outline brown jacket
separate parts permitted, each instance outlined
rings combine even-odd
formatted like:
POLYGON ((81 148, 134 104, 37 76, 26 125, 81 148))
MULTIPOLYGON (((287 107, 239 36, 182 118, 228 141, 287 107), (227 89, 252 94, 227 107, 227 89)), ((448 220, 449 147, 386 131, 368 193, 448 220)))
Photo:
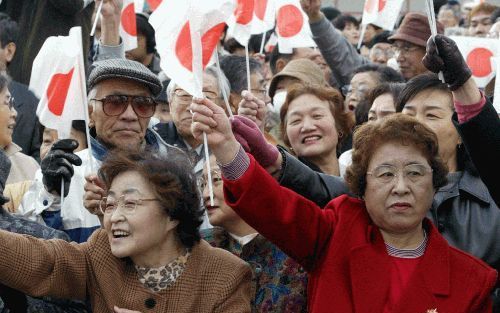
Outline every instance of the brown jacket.
POLYGON ((212 247, 203 240, 194 246, 185 271, 173 286, 159 293, 154 293, 145 288, 140 282, 133 264, 129 261, 112 256, 107 236, 104 230, 98 230, 83 244, 70 243, 60 240, 46 240, 0 231, 0 283, 34 296, 52 296, 60 298, 90 299, 94 313, 113 312, 113 306, 144 312, 229 312, 233 313, 250 312, 250 301, 252 297, 251 282, 251 272, 247 264, 227 251, 212 247))

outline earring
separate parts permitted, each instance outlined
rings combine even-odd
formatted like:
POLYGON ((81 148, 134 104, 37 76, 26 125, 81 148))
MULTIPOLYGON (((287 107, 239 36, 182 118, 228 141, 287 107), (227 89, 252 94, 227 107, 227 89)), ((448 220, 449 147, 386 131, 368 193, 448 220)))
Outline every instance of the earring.
POLYGON ((343 133, 341 132, 338 133, 338 138, 342 138, 343 137, 343 133))

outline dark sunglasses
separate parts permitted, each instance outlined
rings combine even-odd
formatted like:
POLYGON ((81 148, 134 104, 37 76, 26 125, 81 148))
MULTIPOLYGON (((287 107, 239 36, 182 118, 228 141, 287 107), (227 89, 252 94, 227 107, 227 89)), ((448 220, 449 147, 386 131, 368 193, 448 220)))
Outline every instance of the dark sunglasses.
POLYGON ((90 100, 98 101, 102 102, 102 105, 104 113, 109 116, 118 116, 125 112, 129 104, 132 105, 133 110, 138 117, 147 118, 151 117, 154 115, 157 103, 155 101, 152 97, 142 96, 116 95, 109 95, 101 99, 96 99, 94 98, 90 100))

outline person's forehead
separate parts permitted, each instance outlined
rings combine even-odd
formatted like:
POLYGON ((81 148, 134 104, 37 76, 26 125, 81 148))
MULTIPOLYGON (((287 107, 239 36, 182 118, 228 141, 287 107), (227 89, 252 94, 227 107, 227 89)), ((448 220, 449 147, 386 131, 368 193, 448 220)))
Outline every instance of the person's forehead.
POLYGON ((374 80, 375 76, 375 72, 371 71, 367 71, 369 72, 364 72, 358 73, 353 76, 351 80, 351 85, 367 84, 371 84, 374 80))
POLYGON ((301 58, 302 57, 306 57, 311 54, 314 53, 314 49, 310 47, 302 47, 300 48, 294 48, 293 51, 294 51, 293 55, 293 59, 301 58))
POLYGON ((441 90, 424 90, 415 95, 415 96, 406 103, 404 108, 418 110, 418 109, 423 110, 438 109, 451 110, 453 104, 453 100, 452 95, 448 92, 441 90))
POLYGON ((380 42, 382 43, 378 43, 373 46, 372 49, 374 49, 387 50, 392 48, 392 45, 388 43, 386 43, 380 42))
POLYGON ((218 88, 217 78, 207 73, 204 73, 203 76, 203 87, 204 89, 208 89, 215 92, 219 89, 218 88))
POLYGON ((477 12, 475 15, 471 16, 471 21, 475 21, 490 20, 490 18, 491 14, 484 12, 477 12))
POLYGON ((314 111, 321 110, 329 110, 329 105, 328 101, 320 99, 312 94, 303 94, 296 98, 290 102, 288 110, 287 115, 298 114, 302 114, 314 111))
POLYGON ((393 46, 402 47, 407 47, 411 48, 414 47, 418 47, 424 49, 424 48, 407 41, 403 40, 395 40, 393 44, 392 44, 393 46))

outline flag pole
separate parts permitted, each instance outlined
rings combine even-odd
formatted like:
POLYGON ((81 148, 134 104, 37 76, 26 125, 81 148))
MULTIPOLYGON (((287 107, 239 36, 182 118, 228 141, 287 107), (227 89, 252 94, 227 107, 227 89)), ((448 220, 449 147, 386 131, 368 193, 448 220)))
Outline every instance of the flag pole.
POLYGON ((222 71, 220 65, 219 57, 217 49, 213 52, 215 53, 216 67, 217 67, 218 77, 219 87, 222 93, 226 107, 226 109, 228 112, 230 118, 232 118, 233 114, 229 103, 228 96, 226 92, 226 89, 222 87, 223 85, 222 75, 222 71))
POLYGON ((250 71, 249 53, 248 47, 248 43, 246 43, 245 46, 246 61, 247 77, 247 87, 249 92, 251 92, 250 71))
MULTIPOLYGON (((426 0, 425 3, 427 14, 429 26, 430 28, 434 43, 435 43, 435 39, 434 38, 437 34, 437 26, 435 18, 434 6, 432 0, 426 0)), ((442 71, 438 72, 438 76, 441 81, 441 82, 445 83, 444 76, 442 71)), ((436 47, 436 51, 439 55, 439 52, 437 46, 436 47)))
POLYGON ((96 12, 96 14, 92 29, 91 30, 90 36, 94 36, 95 30, 96 30, 97 22, 98 22, 100 13, 101 13, 102 7, 104 0, 101 0, 101 1, 98 8, 96 12))
POLYGON ((260 49, 259 53, 262 54, 263 54, 264 50, 266 35, 267 32, 264 32, 262 35, 262 37, 260 49))
POLYGON ((64 198, 64 178, 62 178, 61 181, 61 190, 60 205, 61 209, 63 208, 64 198))
MULTIPOLYGON (((190 25, 190 34, 192 46, 192 65, 194 80, 194 92, 193 96, 199 98, 205 98, 203 92, 203 68, 202 55, 201 34, 196 25, 201 21, 195 21, 198 23, 192 23, 195 22, 191 19, 191 15, 188 18, 190 25)), ((213 206, 214 204, 214 198, 211 169, 207 135, 206 136, 206 132, 203 132, 203 143, 204 147, 205 161, 207 168, 207 176, 209 191, 210 205, 213 206)), ((197 12, 193 9, 193 4, 192 1, 189 5, 189 13, 197 12)))

